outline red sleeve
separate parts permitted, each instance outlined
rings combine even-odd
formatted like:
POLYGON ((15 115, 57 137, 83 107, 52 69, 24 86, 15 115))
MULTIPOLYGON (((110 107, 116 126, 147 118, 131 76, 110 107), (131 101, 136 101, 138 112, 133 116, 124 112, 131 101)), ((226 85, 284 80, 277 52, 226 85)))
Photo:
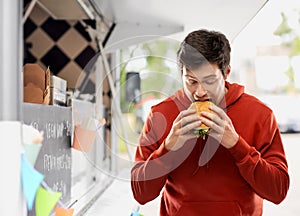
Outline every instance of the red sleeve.
POLYGON ((255 192, 263 198, 268 200, 278 205, 285 197, 289 187, 289 181, 288 168, 286 159, 280 134, 274 115, 267 118, 261 128, 257 128, 256 137, 256 143, 251 147, 241 136, 238 142, 234 147, 229 150, 235 159, 240 172, 243 177, 252 187, 255 192))
POLYGON ((167 150, 164 146, 164 140, 166 135, 169 130, 167 122, 163 115, 157 112, 153 113, 151 112, 149 115, 140 138, 139 146, 137 148, 135 158, 136 162, 131 171, 131 185, 134 197, 140 204, 144 204, 156 198, 160 193, 165 184, 168 174, 172 168, 172 164, 173 152, 167 150), (155 125, 155 127, 151 126, 155 125))

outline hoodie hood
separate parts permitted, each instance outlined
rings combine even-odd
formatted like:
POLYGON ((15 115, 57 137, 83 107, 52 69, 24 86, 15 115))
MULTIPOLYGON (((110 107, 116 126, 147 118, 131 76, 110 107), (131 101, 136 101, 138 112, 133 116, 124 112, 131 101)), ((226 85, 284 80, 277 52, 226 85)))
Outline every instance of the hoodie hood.
POLYGON ((244 86, 242 86, 238 84, 234 83, 230 83, 226 81, 225 84, 226 89, 227 87, 227 94, 226 92, 225 97, 220 104, 220 106, 222 109, 226 109, 232 105, 236 102, 237 102, 240 97, 241 97, 244 92, 244 86))
POLYGON ((175 102, 179 109, 181 111, 186 109, 191 105, 192 101, 187 95, 184 89, 183 88, 179 90, 175 92, 175 93, 172 97, 171 95, 171 99, 175 102))

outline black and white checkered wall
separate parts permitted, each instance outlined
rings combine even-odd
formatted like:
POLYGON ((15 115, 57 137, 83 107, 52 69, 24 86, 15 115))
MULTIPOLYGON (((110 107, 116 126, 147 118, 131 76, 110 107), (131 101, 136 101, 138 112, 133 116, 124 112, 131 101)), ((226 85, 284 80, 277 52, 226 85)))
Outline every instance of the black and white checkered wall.
MULTIPOLYGON (((24 25, 24 40, 25 44, 24 51, 24 63, 36 63, 45 69, 49 66, 52 73, 66 80, 70 89, 80 88, 85 77, 86 70, 84 70, 87 64, 94 60, 97 49, 95 42, 91 39, 89 35, 85 30, 83 25, 77 20, 55 20, 37 4, 36 4, 30 15, 24 25)), ((81 93, 95 93, 95 81, 93 76, 89 76, 85 87, 81 93)), ((84 20, 85 23, 95 28, 95 20, 84 20)))

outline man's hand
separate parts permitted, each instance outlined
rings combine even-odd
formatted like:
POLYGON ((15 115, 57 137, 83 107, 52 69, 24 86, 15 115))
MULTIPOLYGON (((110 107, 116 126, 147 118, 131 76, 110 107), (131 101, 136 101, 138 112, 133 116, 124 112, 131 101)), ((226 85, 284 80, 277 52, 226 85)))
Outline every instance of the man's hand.
POLYGON ((179 113, 179 114, 176 118, 173 123, 173 125, 165 141, 165 146, 168 150, 175 151, 181 148, 187 140, 194 138, 195 138, 195 136, 193 132, 193 129, 199 127, 201 124, 200 117, 196 115, 195 116, 196 110, 191 109, 189 110, 185 110, 179 113))
POLYGON ((227 149, 233 147, 237 142, 239 138, 239 136, 236 131, 233 125, 231 120, 225 112, 220 108, 215 105, 213 105, 209 107, 214 113, 205 112, 201 112, 201 114, 200 121, 209 127, 210 127, 210 130, 209 135, 218 141, 227 149))

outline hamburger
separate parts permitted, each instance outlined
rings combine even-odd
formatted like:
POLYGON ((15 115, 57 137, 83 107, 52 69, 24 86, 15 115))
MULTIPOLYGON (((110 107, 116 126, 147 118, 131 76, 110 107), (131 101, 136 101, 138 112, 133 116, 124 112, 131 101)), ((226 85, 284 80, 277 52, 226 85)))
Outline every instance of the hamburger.
MULTIPOLYGON (((204 111, 212 113, 212 112, 209 108, 210 105, 213 105, 213 103, 209 101, 194 101, 190 106, 188 109, 194 109, 196 110, 196 114, 194 115, 198 115, 201 116, 201 112, 204 111)), ((194 129, 194 133, 198 139, 198 137, 202 137, 204 140, 210 129, 209 127, 202 123, 200 126, 194 129)))

